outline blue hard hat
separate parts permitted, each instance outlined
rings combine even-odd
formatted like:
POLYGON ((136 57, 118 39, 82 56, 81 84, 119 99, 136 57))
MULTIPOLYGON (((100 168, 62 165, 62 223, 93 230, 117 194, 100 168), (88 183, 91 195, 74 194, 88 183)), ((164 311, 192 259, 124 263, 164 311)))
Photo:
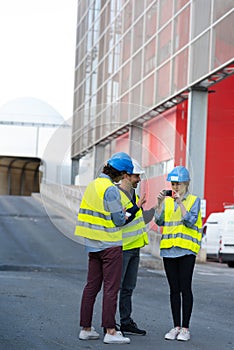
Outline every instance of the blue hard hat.
POLYGON ((132 174, 133 172, 133 164, 130 156, 127 154, 123 152, 120 152, 113 154, 111 158, 106 162, 115 169, 121 172, 123 171, 129 174, 132 174))
POLYGON ((176 182, 183 182, 190 181, 190 177, 189 172, 184 166, 176 166, 168 175, 167 177, 167 181, 176 182))

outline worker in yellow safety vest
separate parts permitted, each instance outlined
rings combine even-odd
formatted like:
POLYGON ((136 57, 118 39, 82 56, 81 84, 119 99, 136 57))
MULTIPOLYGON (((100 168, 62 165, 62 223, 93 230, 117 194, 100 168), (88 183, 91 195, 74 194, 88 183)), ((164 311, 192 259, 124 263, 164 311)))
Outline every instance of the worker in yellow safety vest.
POLYGON ((132 174, 133 166, 131 158, 125 152, 117 152, 107 162, 101 174, 87 186, 81 202, 75 231, 75 235, 84 237, 86 249, 89 256, 87 282, 83 291, 80 312, 80 325, 82 328, 79 334, 79 339, 84 340, 98 339, 100 336, 92 326, 92 321, 94 304, 98 293, 103 285, 102 324, 106 331, 103 342, 109 344, 120 343, 130 343, 130 339, 126 337, 120 332, 116 331, 116 324, 115 317, 117 305, 117 300, 121 278, 122 264, 122 225, 132 220, 126 217, 121 203, 119 189, 115 186, 115 182, 119 182, 125 174, 132 174))
POLYGON ((161 190, 158 196, 158 203, 155 214, 155 221, 157 225, 163 227, 160 245, 160 254, 163 259, 164 266, 170 289, 170 301, 174 327, 170 331, 165 334, 165 339, 174 340, 188 341, 190 337, 189 325, 191 316, 193 303, 192 280, 196 256, 200 249, 202 234, 202 221, 200 207, 200 199, 196 196, 191 194, 188 189, 190 181, 190 175, 188 170, 183 166, 177 166, 167 175, 167 181, 170 181, 172 190, 161 190), (181 318, 181 306, 182 308, 182 321, 181 318))
POLYGON ((136 286, 140 255, 140 248, 148 244, 148 236, 146 228, 146 224, 152 220, 155 212, 155 207, 145 211, 142 207, 146 200, 145 192, 140 198, 136 193, 137 186, 141 180, 141 175, 144 174, 144 171, 138 162, 134 159, 132 159, 133 165, 133 174, 125 174, 119 186, 121 197, 121 203, 126 210, 126 214, 134 220, 124 226, 123 227, 123 265, 119 301, 120 325, 120 330, 125 333, 132 333, 141 335, 145 335, 146 331, 138 327, 131 317, 132 309, 132 295, 136 286))

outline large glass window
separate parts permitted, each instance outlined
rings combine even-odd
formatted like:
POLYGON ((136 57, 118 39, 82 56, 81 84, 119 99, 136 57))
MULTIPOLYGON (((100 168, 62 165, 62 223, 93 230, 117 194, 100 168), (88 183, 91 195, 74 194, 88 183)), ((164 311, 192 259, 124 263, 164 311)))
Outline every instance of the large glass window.
POLYGON ((190 0, 175 0, 175 13, 179 11, 182 7, 186 5, 190 0))
POLYGON ((234 17, 234 12, 225 18, 214 27, 213 34, 213 46, 214 58, 212 66, 212 70, 213 69, 219 66, 232 59, 233 59, 234 55, 234 33, 233 29, 234 17), (229 33, 228 35, 226 34, 229 33))
POLYGON ((132 64, 132 79, 131 84, 132 86, 136 84, 140 79, 141 81, 142 73, 142 51, 140 51, 137 55, 133 57, 132 64))
POLYGON ((173 94, 182 89, 183 89, 183 87, 187 85, 188 75, 188 49, 186 48, 185 50, 181 52, 176 56, 175 57, 173 61, 173 73, 172 94, 173 94))
POLYGON ((157 103, 169 96, 170 88, 170 76, 171 62, 168 62, 168 63, 161 67, 158 72, 157 85, 157 96, 156 94, 157 103))
POLYGON ((97 92, 97 104, 98 106, 102 105, 102 96, 103 92, 102 89, 99 89, 97 92))
POLYGON ((98 71, 98 87, 102 85, 103 84, 104 70, 105 69, 104 65, 104 61, 103 60, 100 64, 99 62, 98 71))
POLYGON ((146 6, 150 5, 152 3, 156 3, 159 1, 157 0, 146 0, 146 6))
POLYGON ((85 84, 83 84, 79 87, 78 94, 78 107, 82 106, 84 102, 84 98, 85 92, 84 93, 85 88, 85 84))
POLYGON ((146 46, 144 50, 145 54, 144 63, 144 74, 145 76, 151 72, 156 68, 156 38, 155 38, 149 42, 146 46))
POLYGON ((154 4, 147 10, 145 17, 145 41, 147 41, 154 35, 155 35, 157 28, 157 23, 158 7, 158 3, 154 4))
POLYGON ((93 39, 94 45, 98 40, 100 32, 100 29, 99 20, 97 20, 94 22, 93 35, 93 39))
POLYGON ((128 121, 129 113, 129 105, 130 99, 129 94, 124 95, 121 99, 120 111, 119 115, 119 119, 118 121, 125 123, 128 121))
POLYGON ((86 3, 82 1, 83 2, 79 1, 78 0, 77 15, 78 22, 77 20, 78 24, 80 20, 84 15, 87 9, 87 5, 89 5, 89 4, 88 0, 86 3))
POLYGON ((87 22, 87 17, 85 16, 82 20, 81 25, 80 23, 79 29, 81 33, 81 39, 84 37, 88 29, 87 25, 88 21, 87 22))
POLYGON ((174 52, 178 51, 179 50, 189 42, 189 35, 190 15, 190 7, 188 7, 183 11, 175 18, 174 25, 175 26, 174 33, 174 52))
POLYGON ((110 79, 107 83, 107 103, 110 104, 112 103, 112 82, 110 79))
POLYGON ((85 72, 86 67, 86 63, 84 60, 78 69, 78 85, 79 85, 84 81, 85 77, 86 70, 85 72))
POLYGON ((134 4, 134 20, 138 20, 136 19, 144 12, 145 6, 144 1, 140 0, 142 1, 135 1, 134 4))
MULTIPOLYGON (((130 96, 130 100, 131 104, 137 105, 141 105, 141 84, 139 84, 131 91, 130 96)), ((131 118, 135 117, 135 115, 130 115, 132 116, 128 116, 131 118)))
POLYGON ((114 69, 113 67, 115 74, 118 70, 120 65, 120 49, 121 45, 120 42, 118 42, 115 47, 114 50, 114 69))
POLYGON ((210 32, 208 32, 205 34, 193 43, 191 47, 191 69, 190 82, 193 82, 200 78, 202 78, 209 70, 209 62, 210 44, 209 40, 210 36, 210 32))
POLYGON ((98 44, 97 44, 93 47, 92 52, 92 69, 95 73, 96 71, 96 70, 98 63, 98 44))
POLYGON ((99 12, 101 8, 101 0, 94 0, 93 3, 93 5, 95 13, 95 19, 99 13, 99 12))
POLYGON ((114 51, 113 49, 109 52, 108 56, 107 61, 108 59, 108 75, 111 75, 113 72, 113 65, 114 55, 114 51))
POLYGON ((106 82, 106 81, 109 77, 108 69, 109 67, 109 55, 107 55, 104 61, 104 65, 103 68, 104 66, 103 75, 103 83, 106 82))
POLYGON ((107 44, 107 51, 108 51, 113 48, 115 41, 115 32, 114 23, 109 29, 106 34, 107 44))
POLYGON ((96 94, 94 94, 91 99, 90 104, 91 109, 94 109, 96 105, 97 101, 97 97, 96 94))
POLYGON ((162 0, 159 2, 160 10, 159 19, 159 23, 160 27, 162 26, 172 18, 173 2, 172 0, 162 0))
POLYGON ((193 16, 191 20, 192 20, 192 38, 194 38, 204 31, 207 27, 208 28, 211 22, 211 0, 197 0, 192 2, 192 12, 193 16))
POLYGON ((90 98, 90 78, 88 78, 85 83, 85 102, 87 102, 90 98))
MULTIPOLYGON (((113 101, 114 101, 118 100, 119 94, 119 82, 116 80, 114 80, 113 83, 113 101)), ((114 78, 117 79, 117 76, 114 78)))
POLYGON ((155 77, 153 73, 152 75, 147 78, 143 83, 143 105, 146 106, 153 106, 155 103, 155 97, 154 99, 155 93, 154 94, 155 88, 155 77))
POLYGON ((78 91, 75 91, 74 93, 73 108, 75 111, 78 107, 78 91))
POLYGON ((137 51, 142 45, 143 41, 143 18, 142 18, 134 25, 133 36, 133 53, 137 51))
POLYGON ((125 7, 123 14, 124 18, 124 32, 129 28, 132 23, 133 6, 133 0, 131 0, 125 7))
POLYGON ((130 57, 131 53, 131 31, 128 31, 126 35, 124 36, 123 41, 123 46, 122 59, 123 63, 130 57))
POLYGON ((79 45, 78 50, 78 64, 83 60, 85 56, 87 51, 86 48, 87 43, 85 39, 84 40, 83 39, 79 45))
POLYGON ((83 66, 84 68, 84 63, 83 63, 80 68, 79 67, 76 71, 76 82, 75 80, 76 84, 76 88, 77 87, 81 84, 84 79, 84 73, 82 69, 83 66))
POLYGON ((121 83, 122 81, 121 89, 121 93, 125 93, 124 92, 129 89, 130 85, 130 70, 131 62, 128 62, 122 69, 122 74, 121 83))
POLYGON ((171 31, 172 27, 171 23, 163 29, 159 34, 158 54, 158 65, 159 65, 164 62, 164 61, 170 57, 172 49, 172 42, 171 31))
POLYGON ((214 1, 213 16, 213 20, 215 21, 217 20, 224 15, 224 14, 233 9, 234 5, 234 1, 232 0, 227 0, 223 1, 217 0, 212 0, 214 1))

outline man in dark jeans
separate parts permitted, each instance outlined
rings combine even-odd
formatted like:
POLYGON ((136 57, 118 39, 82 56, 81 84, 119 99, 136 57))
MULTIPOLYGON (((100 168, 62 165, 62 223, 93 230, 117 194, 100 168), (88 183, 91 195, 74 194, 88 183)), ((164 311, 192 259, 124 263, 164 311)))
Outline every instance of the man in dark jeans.
POLYGON ((133 165, 133 174, 125 174, 119 187, 121 196, 121 203, 126 210, 126 214, 133 220, 128 224, 123 227, 123 265, 119 300, 120 326, 120 330, 125 333, 132 333, 141 335, 145 335, 146 331, 139 328, 138 327, 131 317, 132 309, 132 295, 136 286, 138 270, 140 258, 140 248, 147 244, 148 244, 148 237, 145 224, 150 222, 154 216, 155 210, 154 208, 144 211, 141 206, 146 202, 144 193, 140 199, 135 192, 138 184, 141 180, 140 175, 145 173, 136 160, 132 159, 133 165))

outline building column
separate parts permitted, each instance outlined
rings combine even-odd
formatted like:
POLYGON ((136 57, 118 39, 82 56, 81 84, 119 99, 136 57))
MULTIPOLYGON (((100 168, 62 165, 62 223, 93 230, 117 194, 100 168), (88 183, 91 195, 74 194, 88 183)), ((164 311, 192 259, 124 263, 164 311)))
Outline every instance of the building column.
POLYGON ((207 118, 208 100, 208 90, 200 88, 192 88, 189 95, 188 114, 187 137, 187 141, 186 166, 189 170, 191 175, 191 191, 196 195, 202 199, 204 198, 204 187, 205 173, 206 151, 207 118))
POLYGON ((79 173, 79 160, 75 159, 72 159, 72 163, 71 176, 71 184, 73 184, 74 186, 75 182, 75 178, 79 173))
POLYGON ((141 164, 142 160, 142 135, 143 129, 141 124, 133 123, 135 124, 131 124, 129 133, 130 143, 130 148, 129 150, 131 157, 135 159, 141 164))
POLYGON ((106 161, 105 156, 105 146, 100 144, 97 144, 94 149, 94 172, 93 177, 95 178, 100 174, 103 169, 104 163, 106 161))

